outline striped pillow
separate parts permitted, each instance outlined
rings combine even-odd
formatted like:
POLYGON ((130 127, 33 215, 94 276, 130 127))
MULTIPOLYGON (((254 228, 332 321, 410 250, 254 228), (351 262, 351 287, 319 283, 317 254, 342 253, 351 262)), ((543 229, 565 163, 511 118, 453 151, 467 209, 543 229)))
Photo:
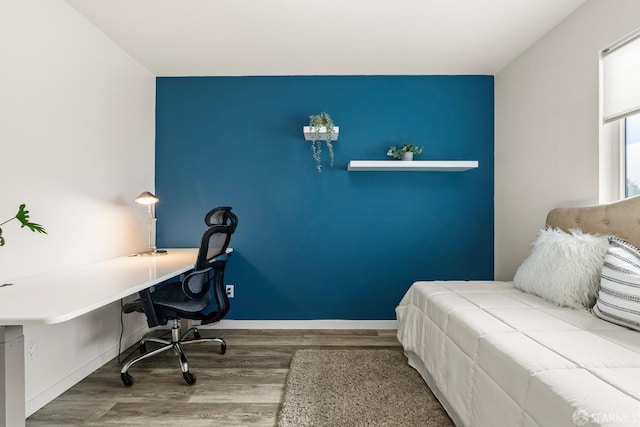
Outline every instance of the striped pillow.
POLYGON ((617 238, 610 238, 609 247, 605 256, 601 277, 601 286, 596 304, 593 308, 593 313, 604 320, 640 331, 640 251, 629 243, 617 238))

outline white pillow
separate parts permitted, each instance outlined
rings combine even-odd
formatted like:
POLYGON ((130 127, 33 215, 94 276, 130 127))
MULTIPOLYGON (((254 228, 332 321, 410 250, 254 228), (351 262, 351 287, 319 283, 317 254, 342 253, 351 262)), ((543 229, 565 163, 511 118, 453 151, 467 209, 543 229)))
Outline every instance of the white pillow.
POLYGON ((593 308, 593 313, 604 320, 640 331, 640 251, 629 243, 616 238, 611 238, 604 260, 601 278, 601 286, 596 304, 593 308))
POLYGON ((600 283, 600 275, 608 245, 608 235, 594 235, 583 233, 579 229, 571 230, 571 235, 559 229, 548 228, 541 231, 534 244, 531 253, 523 262, 518 269, 514 278, 514 286, 522 291, 539 296, 557 305, 581 309, 589 309, 595 304, 600 283))

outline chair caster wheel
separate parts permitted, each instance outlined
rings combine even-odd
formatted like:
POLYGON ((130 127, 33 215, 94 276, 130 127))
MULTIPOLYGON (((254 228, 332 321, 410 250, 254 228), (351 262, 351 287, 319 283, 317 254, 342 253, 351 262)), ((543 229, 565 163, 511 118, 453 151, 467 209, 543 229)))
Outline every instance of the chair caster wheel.
POLYGON ((194 333, 194 339, 198 340, 202 338, 201 335, 198 330, 195 330, 194 333))
POLYGON ((142 354, 146 353, 147 349, 146 345, 145 343, 141 343, 139 346, 139 353, 142 354))
POLYGON ((225 354, 226 352, 227 347, 226 343, 222 343, 221 346, 221 354, 225 354))
POLYGON ((126 373, 121 373, 121 379, 125 387, 129 387, 133 385, 134 384, 134 380, 132 376, 125 372, 126 373))
POLYGON ((194 375, 189 372, 184 372, 183 375, 183 377, 187 385, 193 385, 196 383, 196 379, 195 375, 194 375))

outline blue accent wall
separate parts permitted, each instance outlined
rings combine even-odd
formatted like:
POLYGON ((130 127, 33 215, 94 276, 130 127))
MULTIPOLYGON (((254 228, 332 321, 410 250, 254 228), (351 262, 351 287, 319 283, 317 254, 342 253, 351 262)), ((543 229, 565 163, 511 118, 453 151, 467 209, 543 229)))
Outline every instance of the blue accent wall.
POLYGON ((204 228, 203 215, 214 206, 231 205, 240 221, 232 242, 235 251, 226 268, 226 281, 237 286, 228 319, 395 319, 394 307, 415 280, 493 280, 494 110, 494 81, 492 76, 285 76, 281 77, 186 77, 157 79, 156 160, 156 193, 162 201, 157 205, 159 247, 196 247, 204 228), (405 142, 425 146, 421 160, 479 160, 479 168, 465 172, 347 172, 348 160, 386 160, 387 147, 405 142), (327 111, 341 130, 335 145, 335 166, 331 170, 325 148, 323 173, 317 173, 310 145, 302 136, 302 127, 308 124, 308 115, 327 111))

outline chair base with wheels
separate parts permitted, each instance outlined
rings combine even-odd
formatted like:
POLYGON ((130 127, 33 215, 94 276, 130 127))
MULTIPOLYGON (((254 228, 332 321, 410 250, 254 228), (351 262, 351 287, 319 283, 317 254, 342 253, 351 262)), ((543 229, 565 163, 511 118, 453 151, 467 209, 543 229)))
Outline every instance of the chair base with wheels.
POLYGON ((124 385, 128 387, 134 384, 134 378, 127 372, 133 365, 147 358, 171 349, 173 349, 178 357, 184 380, 188 386, 196 384, 196 378, 194 374, 190 373, 188 360, 182 348, 183 345, 195 343, 210 342, 216 342, 221 344, 220 350, 221 354, 225 354, 226 350, 226 343, 223 337, 207 338, 203 338, 196 327, 192 327, 182 334, 180 328, 180 322, 177 318, 172 321, 171 336, 171 341, 151 336, 146 336, 139 342, 140 355, 129 361, 121 367, 121 379, 124 385), (162 345, 160 347, 152 349, 147 348, 147 342, 151 342, 162 345), (193 338, 188 338, 191 333, 193 333, 193 338))

